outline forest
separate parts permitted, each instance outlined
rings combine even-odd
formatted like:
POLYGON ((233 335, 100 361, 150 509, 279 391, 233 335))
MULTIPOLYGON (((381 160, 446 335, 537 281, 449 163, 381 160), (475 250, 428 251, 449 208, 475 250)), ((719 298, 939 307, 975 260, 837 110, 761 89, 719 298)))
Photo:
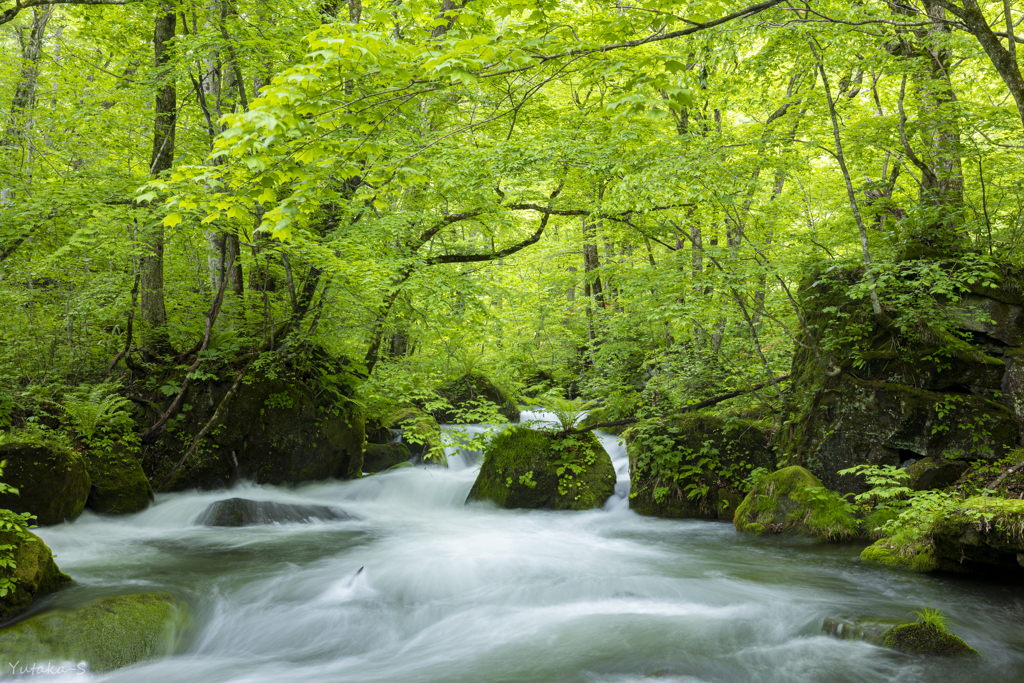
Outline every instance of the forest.
POLYGON ((688 681, 930 681, 1016 681, 1024 678, 1024 650, 1012 634, 1024 626, 1024 104, 1024 7, 1012 0, 689 0, 347 0, 5 0, 0 3, 0 608, 0 678, 48 672, 116 680, 184 680, 202 669, 211 680, 631 681, 656 676, 688 681), (607 595, 656 601, 659 617, 635 605, 601 612, 607 595), (609 633, 632 634, 603 656, 585 654, 609 633), (439 649, 424 649, 411 630, 431 631, 439 649))

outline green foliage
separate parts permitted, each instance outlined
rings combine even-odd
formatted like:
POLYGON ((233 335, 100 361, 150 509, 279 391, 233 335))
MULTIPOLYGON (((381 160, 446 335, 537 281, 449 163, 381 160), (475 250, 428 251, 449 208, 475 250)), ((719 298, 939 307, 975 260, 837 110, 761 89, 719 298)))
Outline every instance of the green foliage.
MULTIPOLYGON (((27 542, 31 537, 27 530, 32 527, 31 522, 35 517, 28 513, 15 513, 9 510, 0 508, 0 533, 6 537, 16 539, 16 543, 6 543, 0 542, 0 599, 12 592, 16 587, 14 576, 17 565, 15 558, 15 553, 17 549, 17 542, 27 542)), ((0 495, 18 495, 18 490, 0 480, 0 495)), ((0 466, 0 477, 2 477, 6 461, 1 461, 0 466)))
POLYGON ((533 399, 539 406, 553 414, 561 429, 567 431, 576 427, 587 413, 587 407, 584 401, 567 399, 562 396, 560 391, 550 391, 533 399))
POLYGON ((125 430, 133 425, 130 411, 131 401, 116 393, 120 388, 115 384, 103 383, 92 386, 84 385, 64 397, 63 408, 70 418, 72 426, 79 435, 88 442, 98 433, 125 430))
POLYGON ((920 611, 915 611, 911 613, 917 616, 917 621, 922 624, 938 632, 946 633, 950 632, 948 618, 940 611, 936 609, 931 609, 927 607, 923 607, 920 611))

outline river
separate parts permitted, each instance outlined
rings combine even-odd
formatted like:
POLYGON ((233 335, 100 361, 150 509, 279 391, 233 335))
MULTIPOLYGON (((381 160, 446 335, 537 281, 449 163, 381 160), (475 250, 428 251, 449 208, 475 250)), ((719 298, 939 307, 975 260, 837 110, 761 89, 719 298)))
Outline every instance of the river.
MULTIPOLYGON (((351 481, 322 482, 290 487, 241 485, 230 492, 190 492, 161 495, 147 511, 118 519, 85 514, 75 522, 37 530, 78 583, 40 606, 74 604, 106 594, 148 590, 169 590, 191 605, 193 628, 177 655, 101 676, 69 674, 66 679, 157 683, 412 682, 519 683, 621 683, 653 679, 691 683, 776 682, 1024 682, 1024 590, 946 576, 924 576, 872 568, 857 561, 861 545, 820 545, 797 539, 744 537, 725 522, 663 520, 635 515, 618 495, 601 510, 582 512, 508 511, 464 501, 479 468, 473 454, 452 453, 449 467, 408 467, 351 481), (926 605, 949 615, 955 631, 985 656, 972 662, 928 659, 820 635, 823 618, 836 615, 905 617, 926 605), (289 503, 334 505, 356 516, 356 520, 224 529, 195 526, 194 520, 210 502, 233 496, 289 503)), ((600 435, 620 472, 619 494, 628 490, 625 452, 612 435, 600 435)))

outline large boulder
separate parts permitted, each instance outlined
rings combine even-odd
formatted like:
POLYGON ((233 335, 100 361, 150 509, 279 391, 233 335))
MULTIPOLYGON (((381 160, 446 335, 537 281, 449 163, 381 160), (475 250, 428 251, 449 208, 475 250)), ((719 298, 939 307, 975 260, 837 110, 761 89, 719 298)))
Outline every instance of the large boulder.
POLYGON ((793 356, 789 420, 779 435, 780 450, 789 460, 806 466, 832 490, 861 493, 869 488, 862 475, 838 475, 838 471, 862 464, 897 466, 910 460, 953 456, 962 460, 998 460, 1020 440, 1024 403, 1024 372, 1016 365, 1024 340, 1018 328, 1024 312, 1011 277, 999 287, 988 287, 942 304, 948 324, 911 332, 895 311, 875 317, 866 299, 850 299, 847 288, 860 282, 862 270, 852 269, 813 274, 801 287, 800 296, 805 312, 805 337, 793 356))
POLYGON ((87 662, 89 670, 94 673, 106 672, 157 657, 173 654, 188 623, 188 611, 183 603, 167 593, 138 593, 98 599, 76 608, 51 610, 30 618, 0 631, 0 649, 10 662, 19 662, 18 667, 57 665, 69 662, 87 662))
POLYGON ((307 505, 287 504, 270 501, 256 501, 239 498, 232 498, 214 502, 202 511, 195 521, 197 525, 215 527, 240 527, 271 524, 298 523, 307 523, 314 520, 331 521, 353 519, 350 515, 339 509, 320 505, 307 505))
POLYGON ((398 442, 383 444, 376 444, 370 443, 366 444, 363 455, 363 471, 367 473, 376 473, 410 461, 411 457, 410 449, 403 443, 398 442))
POLYGON ((259 375, 239 385, 237 392, 222 409, 211 429, 202 438, 200 445, 172 475, 172 469, 215 413, 231 387, 232 381, 203 381, 189 387, 184 403, 187 408, 150 452, 143 465, 161 490, 222 488, 243 479, 263 484, 279 484, 331 478, 350 478, 360 476, 365 435, 362 414, 353 402, 335 399, 329 392, 315 391, 315 380, 282 371, 271 377, 259 375))
POLYGON ((744 482, 755 468, 775 470, 776 462, 769 435, 763 428, 752 422, 743 420, 727 421, 719 417, 693 412, 658 424, 643 424, 629 431, 627 442, 631 477, 630 507, 642 515, 675 518, 732 518, 745 489, 744 482))
POLYGON ((139 461, 127 444, 117 442, 109 449, 90 449, 84 456, 91 483, 87 506, 95 512, 103 514, 128 514, 144 510, 153 499, 152 487, 139 461))
POLYGON ((474 416, 480 409, 482 405, 491 404, 497 407, 498 412, 511 422, 519 422, 520 412, 515 402, 489 379, 477 373, 469 373, 444 385, 437 393, 450 404, 451 409, 438 409, 433 414, 439 424, 461 424, 481 421, 474 416))
POLYGON ((52 525, 77 518, 83 511, 90 492, 91 481, 84 459, 69 448, 58 443, 8 437, 0 446, 0 462, 7 461, 3 471, 3 482, 19 490, 17 494, 0 494, 0 507, 20 513, 27 512, 36 516, 36 523, 40 525, 52 525))
POLYGON ((2 570, 2 577, 13 582, 14 588, 0 598, 0 623, 7 622, 30 606, 33 601, 71 582, 71 578, 59 570, 53 558, 51 551, 41 539, 29 531, 18 533, 14 531, 0 532, 0 546, 12 546, 13 569, 9 567, 2 570))
POLYGON ((466 501, 489 500, 505 508, 580 510, 601 507, 614 492, 616 476, 610 457, 592 431, 565 436, 559 436, 523 427, 512 427, 496 435, 487 446, 480 472, 466 501))
POLYGON ((976 497, 966 500, 954 513, 939 518, 932 530, 931 535, 937 566, 941 569, 1003 576, 1019 580, 1024 577, 1024 500, 1012 500, 1000 498, 976 497))
POLYGON ((733 522, 739 531, 758 534, 787 533, 809 536, 828 541, 847 540, 857 535, 860 526, 853 514, 851 505, 835 493, 826 489, 820 480, 806 469, 798 466, 790 466, 758 479, 736 511, 733 522))

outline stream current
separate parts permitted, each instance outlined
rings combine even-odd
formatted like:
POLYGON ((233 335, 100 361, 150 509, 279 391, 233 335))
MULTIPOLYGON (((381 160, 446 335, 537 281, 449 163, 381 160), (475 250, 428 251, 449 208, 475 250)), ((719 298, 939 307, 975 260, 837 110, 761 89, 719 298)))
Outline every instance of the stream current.
MULTIPOLYGON (((777 682, 1024 682, 1024 589, 945 576, 924 576, 873 568, 857 561, 861 545, 821 545, 795 539, 740 536, 729 523, 642 517, 627 509, 628 469, 625 451, 614 436, 598 433, 620 474, 616 493, 602 509, 585 512, 510 511, 464 501, 479 469, 479 453, 452 452, 448 467, 406 467, 352 481, 321 482, 289 487, 242 485, 225 492, 189 492, 159 495, 154 506, 133 516, 106 519, 87 512, 75 522, 37 530, 77 585, 50 598, 34 609, 75 604, 107 594, 156 590, 172 592, 190 604, 193 628, 178 655, 103 675, 47 676, 51 680, 172 683, 256 683, 315 682, 616 683, 655 679, 690 683, 777 682), (822 619, 829 616, 905 617, 924 606, 943 610, 956 632, 985 656, 971 661, 928 659, 820 635, 822 619), (239 528, 206 528, 193 522, 211 502, 234 496, 275 502, 337 506, 359 519, 239 528)), ((544 414, 524 413, 523 419, 544 419, 544 414)))

